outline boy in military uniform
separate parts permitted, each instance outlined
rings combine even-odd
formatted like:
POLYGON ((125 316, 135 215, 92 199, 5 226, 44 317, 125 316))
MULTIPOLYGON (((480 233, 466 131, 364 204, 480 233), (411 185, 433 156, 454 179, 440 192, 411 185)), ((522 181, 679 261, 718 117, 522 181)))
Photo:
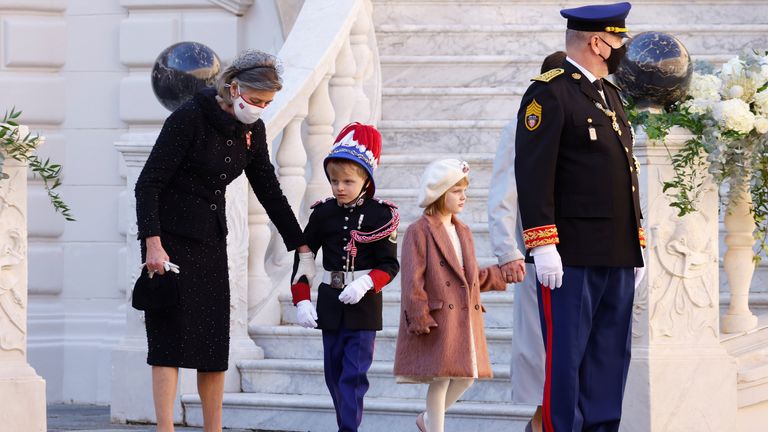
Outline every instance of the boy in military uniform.
POLYGON ((323 279, 318 288, 317 311, 310 301, 310 281, 304 276, 294 282, 292 289, 293 301, 297 308, 297 322, 304 327, 322 329, 325 379, 335 407, 339 432, 357 431, 362 419, 364 395, 369 386, 366 374, 372 363, 376 330, 382 329, 382 288, 392 280, 399 271, 395 233, 400 220, 395 205, 386 201, 374 199, 375 187, 373 173, 379 161, 381 146, 381 135, 373 126, 352 123, 341 131, 324 163, 325 171, 332 188, 333 197, 311 205, 313 210, 304 231, 305 240, 313 253, 298 254, 292 278, 296 278, 298 262, 314 262, 314 256, 321 247, 323 251, 323 279))
POLYGON ((515 170, 524 240, 530 262, 534 262, 538 281, 539 306, 546 349, 546 371, 543 406, 544 431, 618 431, 623 395, 629 365, 634 288, 643 276, 643 260, 641 248, 644 244, 638 189, 637 169, 632 155, 633 135, 616 86, 602 78, 616 70, 624 54, 625 19, 631 6, 628 2, 561 10, 561 15, 568 20, 566 36, 566 59, 561 66, 535 78, 523 97, 517 121, 515 170))

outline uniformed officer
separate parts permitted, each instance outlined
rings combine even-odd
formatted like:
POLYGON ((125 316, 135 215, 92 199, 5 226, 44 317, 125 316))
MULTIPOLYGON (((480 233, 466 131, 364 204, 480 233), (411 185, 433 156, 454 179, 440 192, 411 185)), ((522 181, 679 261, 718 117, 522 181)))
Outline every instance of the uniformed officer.
MULTIPOLYGON (((399 219, 395 204, 374 198, 375 188, 373 173, 378 163, 381 145, 381 135, 373 126, 352 123, 342 130, 324 163, 326 174, 331 184, 334 197, 315 203, 303 235, 313 253, 323 249, 323 279, 318 289, 317 311, 310 301, 310 288, 305 277, 292 286, 293 301, 297 308, 297 321, 301 326, 322 329, 325 379, 334 404, 340 432, 357 431, 362 419, 363 409, 363 398, 368 388, 367 372, 372 363, 376 330, 382 330, 382 288, 394 278, 400 269, 397 257, 396 235, 399 219)), ((304 258, 297 256, 293 277, 297 275, 298 263, 304 258)))
POLYGON ((624 54, 625 19, 632 5, 626 2, 561 10, 561 15, 567 19, 566 44, 567 57, 561 68, 551 70, 535 78, 523 97, 517 120, 515 167, 524 240, 530 262, 534 262, 538 281, 539 306, 546 349, 546 371, 543 407, 543 425, 546 432, 597 431, 618 431, 623 394, 630 357, 632 305, 635 285, 642 277, 644 241, 638 192, 637 165, 632 161, 633 134, 622 105, 617 86, 602 78, 616 70, 624 54))

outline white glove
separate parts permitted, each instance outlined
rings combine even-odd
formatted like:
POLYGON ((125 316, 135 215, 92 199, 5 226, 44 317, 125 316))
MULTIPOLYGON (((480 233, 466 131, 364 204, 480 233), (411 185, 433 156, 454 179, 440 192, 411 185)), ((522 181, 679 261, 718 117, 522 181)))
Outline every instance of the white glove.
MULTIPOLYGON (((164 261, 163 264, 164 269, 167 273, 168 271, 178 274, 180 273, 180 267, 177 265, 169 261, 164 261)), ((148 271, 148 278, 151 279, 153 278, 155 272, 153 271, 148 271)), ((140 265, 140 271, 145 265, 146 267, 146 263, 142 263, 141 267, 140 265)))
POLYGON ((317 326, 316 319, 317 321, 317 313, 315 308, 309 300, 301 300, 297 305, 297 314, 296 316, 298 324, 306 328, 316 328, 317 326))
POLYGON ((368 290, 373 289, 373 281, 369 275, 364 275, 364 276, 357 278, 345 287, 338 297, 340 301, 346 304, 356 304, 361 300, 368 290))
POLYGON ((292 284, 297 283, 299 279, 302 275, 306 276, 310 287, 312 286, 313 279, 316 273, 315 258, 314 254, 311 252, 307 252, 305 253, 298 253, 299 259, 296 275, 293 279, 292 284))
POLYGON ((560 256, 554 244, 535 247, 531 251, 531 255, 534 260, 537 278, 542 285, 551 289, 559 288, 562 284, 563 272, 563 266, 560 256))
POLYGON ((642 252, 642 247, 641 249, 641 256, 643 259, 643 267, 635 267, 634 270, 634 288, 637 289, 644 277, 646 272, 646 264, 644 256, 642 252))

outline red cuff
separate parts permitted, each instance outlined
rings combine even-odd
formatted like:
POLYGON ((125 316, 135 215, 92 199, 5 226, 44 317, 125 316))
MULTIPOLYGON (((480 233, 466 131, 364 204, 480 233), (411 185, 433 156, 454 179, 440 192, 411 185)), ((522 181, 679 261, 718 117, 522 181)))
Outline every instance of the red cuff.
POLYGON ((310 300, 310 288, 308 284, 303 282, 298 282, 291 286, 291 290, 293 299, 293 303, 295 306, 299 302, 303 300, 310 300))
POLYGON ((523 237, 526 249, 532 249, 535 247, 552 244, 559 244, 559 238, 556 226, 554 225, 547 225, 545 226, 541 226, 528 229, 523 232, 523 237))
POLYGON ((368 274, 371 278, 373 282, 374 286, 374 292, 378 293, 382 290, 384 286, 388 284, 391 280, 390 275, 386 272, 382 270, 376 269, 372 269, 368 274))

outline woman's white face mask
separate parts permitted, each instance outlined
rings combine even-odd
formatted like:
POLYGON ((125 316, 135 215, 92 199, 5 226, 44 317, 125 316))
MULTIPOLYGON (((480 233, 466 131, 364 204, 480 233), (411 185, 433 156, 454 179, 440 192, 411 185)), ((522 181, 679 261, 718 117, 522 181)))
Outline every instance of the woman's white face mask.
POLYGON ((239 85, 237 89, 238 95, 233 101, 234 114, 241 123, 248 124, 252 124, 258 120, 264 110, 264 108, 254 105, 246 101, 242 96, 239 85))

